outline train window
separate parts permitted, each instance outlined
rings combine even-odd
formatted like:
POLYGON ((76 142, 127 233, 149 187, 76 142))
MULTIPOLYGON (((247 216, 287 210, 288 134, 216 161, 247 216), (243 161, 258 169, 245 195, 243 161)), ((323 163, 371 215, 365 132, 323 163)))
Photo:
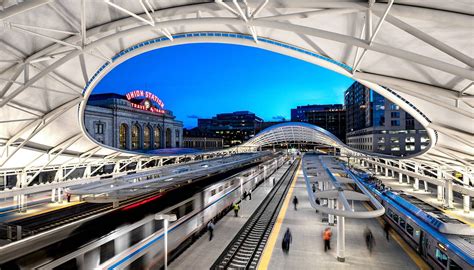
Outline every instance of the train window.
POLYGON ((233 180, 235 179, 231 180, 230 185, 232 185, 232 187, 235 183, 235 180, 233 180))
POLYGON ((194 210, 194 206, 193 201, 191 201, 187 203, 184 206, 184 215, 186 215, 190 213, 194 210))
POLYGON ((404 219, 400 218, 400 219, 399 223, 402 228, 405 228, 406 223, 404 219))
POLYGON ((163 221, 161 220, 154 220, 154 232, 161 230, 163 227, 163 221))
POLYGON ((142 256, 133 261, 129 266, 124 269, 129 270, 140 270, 145 268, 143 267, 145 263, 144 260, 144 256, 146 255, 142 255, 142 256))
POLYGON ((407 224, 406 227, 406 231, 407 231, 409 235, 413 236, 413 231, 414 231, 413 227, 409 224, 407 224))
POLYGON ((112 240, 103 245, 100 246, 100 262, 101 264, 105 262, 114 256, 115 252, 115 245, 113 240, 112 240))
POLYGON ((223 186, 220 186, 219 188, 219 192, 221 192, 223 190, 223 186))
POLYGON ((448 256, 437 248, 436 249, 435 255, 437 260, 445 266, 447 266, 448 260, 448 256))
POLYGON ((214 189, 212 190, 211 191, 211 196, 214 196, 216 194, 216 190, 214 189))
POLYGON ((393 214, 393 216, 392 217, 395 222, 398 223, 399 219, 399 216, 397 214, 393 214))
POLYGON ((463 270, 463 268, 461 267, 455 262, 451 259, 450 260, 449 270, 463 270))
POLYGON ((55 270, 75 269, 78 269, 78 266, 75 258, 72 259, 58 266, 53 268, 55 270))
POLYGON ((132 246, 139 242, 143 239, 143 232, 142 227, 139 227, 135 229, 130 233, 130 242, 129 240, 130 245, 128 246, 132 246))
POLYGON ((387 214, 389 217, 392 217, 393 213, 394 212, 390 209, 388 209, 387 214))

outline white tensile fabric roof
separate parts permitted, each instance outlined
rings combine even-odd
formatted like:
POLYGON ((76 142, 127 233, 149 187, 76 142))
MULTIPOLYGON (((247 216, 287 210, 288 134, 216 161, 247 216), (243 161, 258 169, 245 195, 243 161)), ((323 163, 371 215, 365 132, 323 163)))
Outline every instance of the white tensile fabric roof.
POLYGON ((241 147, 248 147, 257 148, 265 146, 269 146, 282 143, 307 143, 324 145, 339 148, 347 148, 347 146, 334 135, 321 127, 301 122, 288 122, 286 123, 278 124, 265 129, 249 140, 241 145, 241 147))
MULTIPOLYGON (((128 157, 134 154, 110 149, 91 140, 82 128, 82 114, 87 98, 97 82, 115 66, 129 58, 149 50, 186 43, 215 42, 246 45, 273 51, 326 67, 363 83, 380 93, 411 114, 427 128, 432 141, 431 148, 416 159, 457 168, 463 171, 473 169, 474 153, 474 103, 473 68, 474 42, 473 21, 474 7, 471 0, 449 1, 426 0, 368 1, 267 0, 229 1, 144 0, 138 1, 113 0, 107 1, 49 0, 9 1, 0 1, 0 83, 0 169, 40 167, 91 159, 128 157)), ((232 74, 222 74, 232 79, 232 74)))

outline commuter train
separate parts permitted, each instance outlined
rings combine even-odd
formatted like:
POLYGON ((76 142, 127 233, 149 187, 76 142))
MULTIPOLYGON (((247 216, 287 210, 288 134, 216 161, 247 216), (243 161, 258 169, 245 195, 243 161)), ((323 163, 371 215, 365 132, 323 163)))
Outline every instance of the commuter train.
POLYGON ((384 218, 390 225, 433 269, 460 270, 474 269, 474 229, 463 222, 449 217, 443 214, 442 211, 412 196, 404 194, 398 194, 391 191, 378 189, 376 185, 368 182, 370 176, 363 173, 357 173, 352 175, 358 178, 382 204, 386 210, 384 218))
MULTIPOLYGON (((94 241, 79 247, 73 252, 60 257, 48 258, 22 264, 18 267, 25 269, 151 269, 157 269, 163 266, 164 255, 164 236, 163 221, 154 219, 160 214, 176 214, 177 220, 169 224, 168 231, 168 239, 167 246, 170 256, 176 256, 186 248, 196 239, 206 231, 208 222, 213 219, 217 220, 227 213, 235 202, 240 201, 243 191, 253 190, 266 179, 271 179, 270 183, 276 182, 272 174, 286 162, 290 162, 286 156, 281 155, 273 159, 238 174, 202 188, 192 196, 159 212, 155 215, 147 217, 139 221, 117 229, 101 237, 94 241)), ((120 210, 133 212, 133 204, 130 206, 120 210)), ((146 200, 153 200, 157 198, 150 198, 146 200)))

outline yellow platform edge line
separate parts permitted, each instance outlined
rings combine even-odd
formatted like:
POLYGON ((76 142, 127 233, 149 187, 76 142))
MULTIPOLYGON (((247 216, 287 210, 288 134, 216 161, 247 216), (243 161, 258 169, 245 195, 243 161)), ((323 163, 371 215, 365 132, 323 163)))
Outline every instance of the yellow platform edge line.
POLYGON ((300 162, 286 197, 281 208, 274 226, 271 233, 268 241, 265 246, 262 256, 258 265, 258 270, 264 270, 268 269, 268 268, 279 233, 281 229, 282 223, 285 217, 293 192, 301 167, 302 162, 300 162))
MULTIPOLYGON (((390 235, 411 259, 417 266, 419 269, 424 270, 430 270, 431 268, 413 249, 413 248, 406 243, 396 231, 392 229, 389 233, 390 235)), ((384 222, 382 218, 377 216, 377 220, 383 227, 384 223, 384 222)), ((372 208, 365 202, 363 204, 365 208, 369 210, 372 208)))

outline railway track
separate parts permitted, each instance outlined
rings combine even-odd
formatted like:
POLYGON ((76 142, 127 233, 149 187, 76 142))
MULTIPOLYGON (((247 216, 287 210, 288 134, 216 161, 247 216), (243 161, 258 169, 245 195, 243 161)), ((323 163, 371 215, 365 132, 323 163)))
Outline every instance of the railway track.
POLYGON ((287 194, 292 181, 297 171, 300 160, 298 159, 292 164, 284 174, 282 178, 268 195, 227 247, 213 265, 210 269, 256 269, 266 243, 274 225, 280 209, 287 194))

